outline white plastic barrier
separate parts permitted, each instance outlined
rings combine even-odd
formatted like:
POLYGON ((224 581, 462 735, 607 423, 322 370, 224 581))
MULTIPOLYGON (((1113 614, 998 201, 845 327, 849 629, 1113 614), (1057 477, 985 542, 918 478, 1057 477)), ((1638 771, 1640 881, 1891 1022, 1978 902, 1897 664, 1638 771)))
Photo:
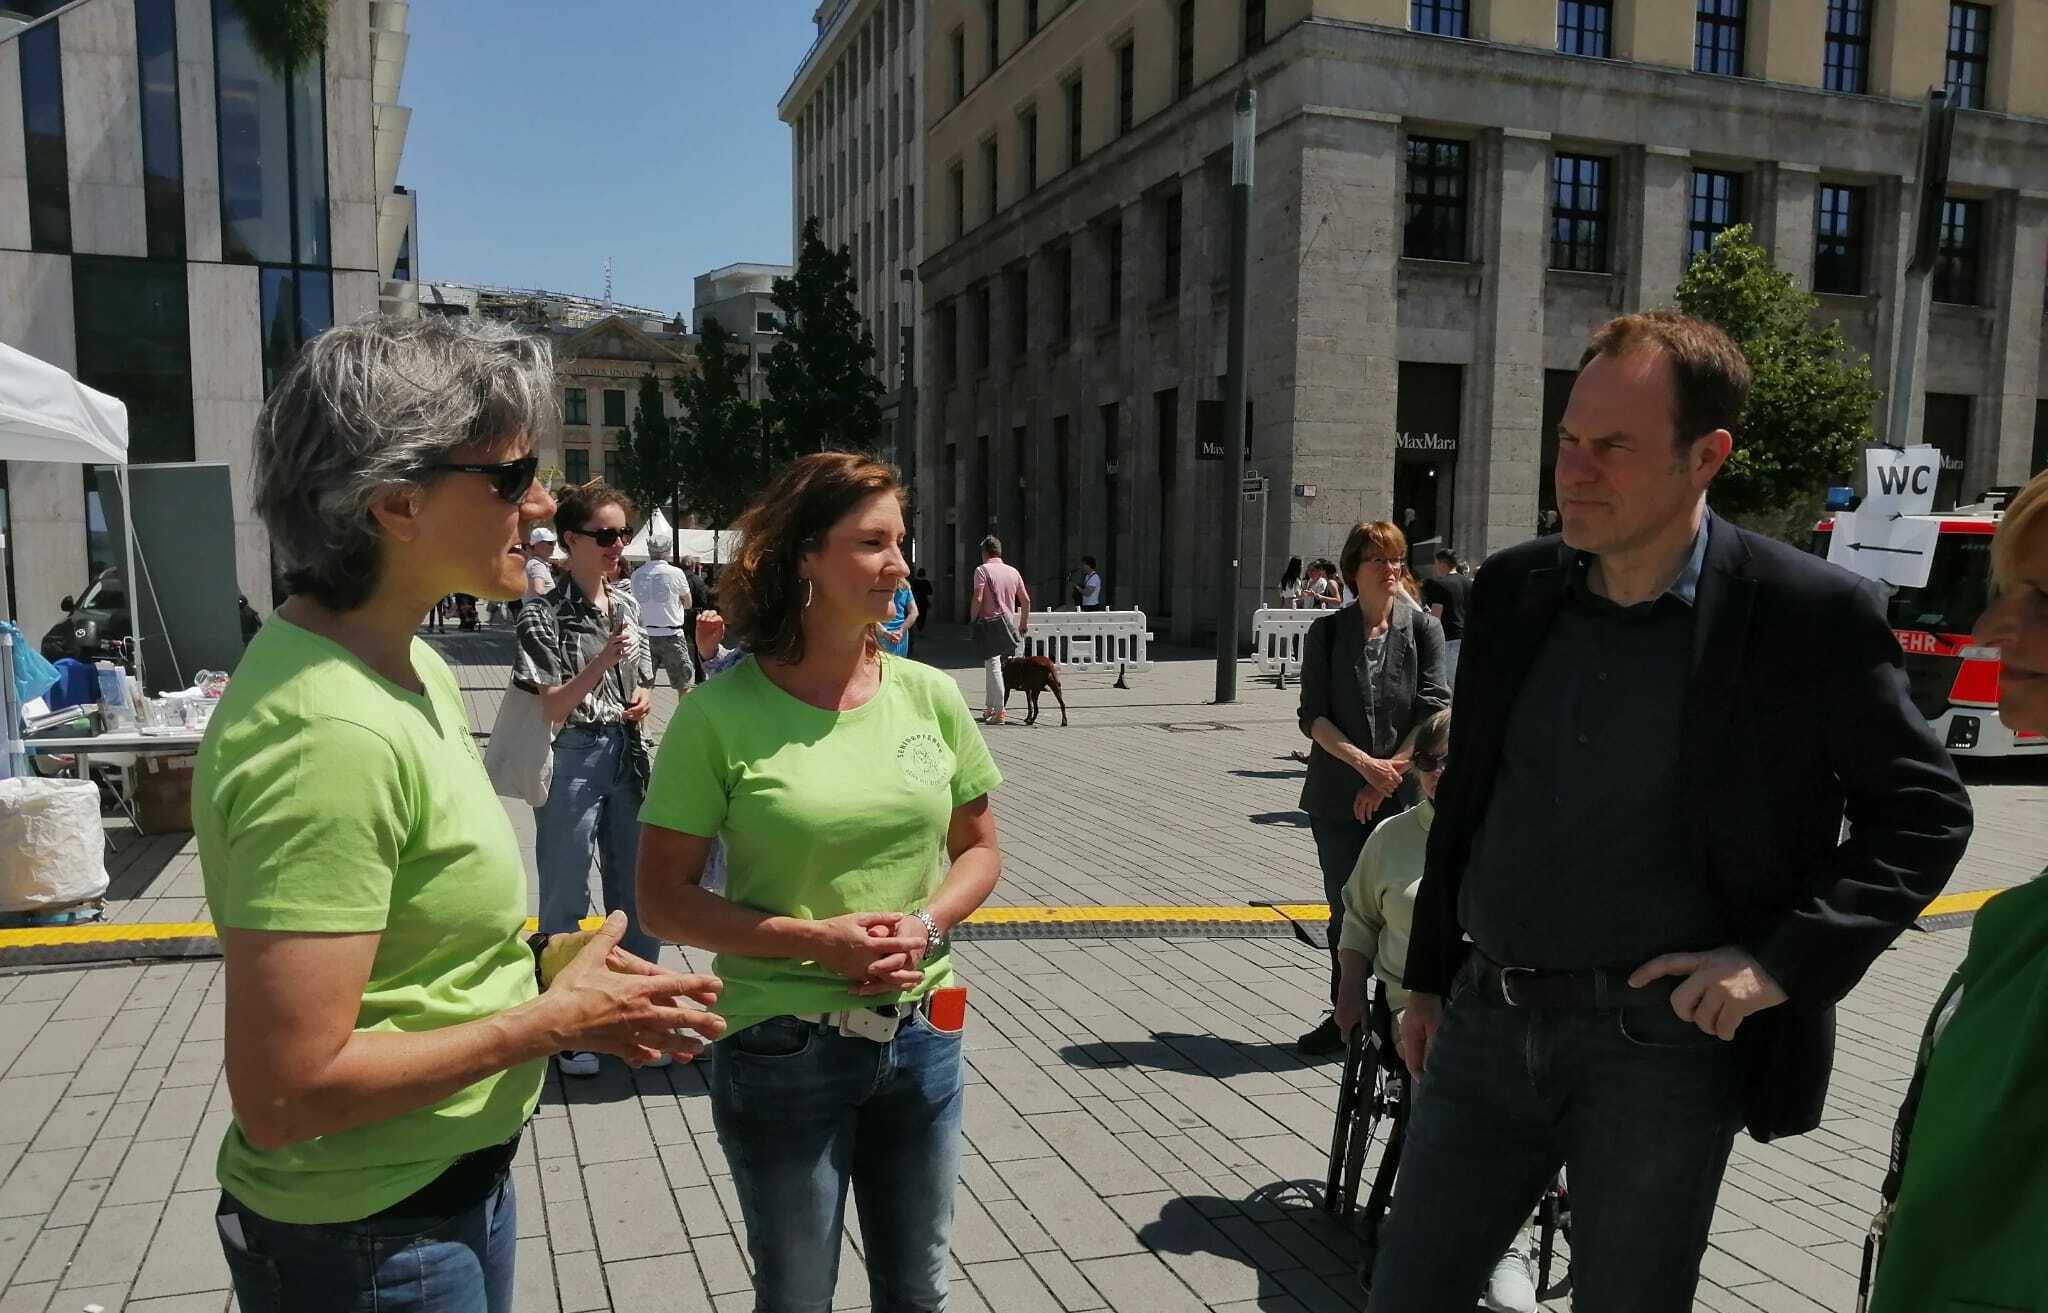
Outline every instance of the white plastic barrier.
POLYGON ((1067 672, 1127 671, 1140 672, 1153 668, 1147 652, 1150 636, 1143 611, 1078 612, 1062 611, 1032 612, 1020 655, 1046 656, 1067 672))
POLYGON ((1252 634, 1254 667, 1259 674, 1276 676, 1280 685, 1284 687, 1289 665, 1298 675, 1302 661, 1302 646, 1310 626, 1327 612, 1323 610, 1260 608, 1253 613, 1252 634))

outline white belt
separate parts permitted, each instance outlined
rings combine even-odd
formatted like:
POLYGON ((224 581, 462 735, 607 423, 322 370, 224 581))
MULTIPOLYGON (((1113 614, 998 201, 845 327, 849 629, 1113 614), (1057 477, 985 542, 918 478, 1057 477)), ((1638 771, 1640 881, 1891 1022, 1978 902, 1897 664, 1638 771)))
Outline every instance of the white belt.
POLYGON ((826 1013, 787 1014, 799 1022, 831 1027, 850 1037, 866 1039, 880 1043, 890 1042, 913 1014, 926 1010, 926 1001, 911 1005, 882 1005, 899 1011, 885 1012, 878 1008, 858 1008, 826 1013))
POLYGON ((680 631, 676 627, 666 626, 657 627, 649 626, 643 626, 643 630, 649 637, 676 637, 680 631))

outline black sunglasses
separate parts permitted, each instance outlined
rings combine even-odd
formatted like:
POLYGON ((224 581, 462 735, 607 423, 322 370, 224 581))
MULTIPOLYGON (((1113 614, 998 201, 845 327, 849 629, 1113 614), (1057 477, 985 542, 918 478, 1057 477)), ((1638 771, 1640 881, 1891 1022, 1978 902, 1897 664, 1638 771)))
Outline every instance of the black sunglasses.
POLYGON ((576 533, 589 538, 600 546, 608 548, 618 543, 629 541, 636 533, 635 527, 630 526, 616 528, 563 530, 565 532, 576 533))
POLYGON ((495 493, 507 503, 518 504, 532 485, 541 460, 536 453, 516 460, 487 464, 459 463, 436 463, 425 466, 425 470, 443 472, 459 472, 483 475, 490 479, 495 493))

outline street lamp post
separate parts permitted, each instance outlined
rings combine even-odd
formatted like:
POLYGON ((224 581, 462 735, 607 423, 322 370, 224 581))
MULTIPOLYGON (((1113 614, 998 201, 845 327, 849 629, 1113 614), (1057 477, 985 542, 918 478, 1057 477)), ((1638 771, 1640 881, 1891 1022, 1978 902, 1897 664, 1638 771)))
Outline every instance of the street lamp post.
POLYGON ((1224 550, 1218 618, 1215 701, 1220 704, 1235 701, 1239 638, 1239 604, 1241 580, 1242 489, 1246 454, 1247 355, 1249 303, 1249 228, 1253 187, 1256 126, 1256 93, 1247 81, 1239 90, 1233 119, 1230 212, 1230 275, 1224 428, 1226 441, 1224 550))
POLYGON ((911 505, 911 522, 907 527, 912 553, 916 550, 916 524, 918 512, 916 489, 916 438, 913 412, 914 398, 914 271, 907 267, 900 270, 899 279, 903 305, 898 345, 899 354, 898 403, 895 434, 896 460, 911 505))

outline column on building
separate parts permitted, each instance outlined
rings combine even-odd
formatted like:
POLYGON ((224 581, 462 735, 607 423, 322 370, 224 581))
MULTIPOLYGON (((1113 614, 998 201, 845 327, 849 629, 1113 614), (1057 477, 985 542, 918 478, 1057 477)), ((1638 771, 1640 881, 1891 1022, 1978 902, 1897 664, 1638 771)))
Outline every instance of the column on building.
POLYGON ((1769 250, 1774 267, 1789 276, 1795 288, 1805 292, 1812 287, 1819 168, 1811 164, 1784 163, 1759 165, 1754 175, 1759 180, 1761 192, 1754 219, 1758 241, 1769 250))
POLYGON ((1471 417, 1460 462, 1456 541, 1473 560, 1526 538, 1535 530, 1540 472, 1545 294, 1552 147, 1547 133, 1506 128, 1482 136, 1477 185, 1486 201, 1477 242, 1481 269, 1480 313, 1476 324, 1471 417))
MULTIPOLYGON (((177 0, 175 15, 178 35, 177 52, 186 246, 186 259, 195 262, 221 260, 222 252, 219 170, 219 143, 216 114, 214 48, 211 5, 208 0, 177 0)), ((260 601, 251 595, 252 605, 260 601)))
MULTIPOLYGON (((8 461, 8 517, 15 586, 12 615, 32 640, 61 618, 60 598, 83 591, 87 580, 85 504, 80 466, 47 462, 8 461)), ((70 258, 57 254, 0 250, 0 341, 72 373, 77 369, 70 258)))
POLYGON ((1672 305, 1689 256, 1688 225, 1692 164, 1689 152, 1681 148, 1651 144, 1641 148, 1636 154, 1634 173, 1639 185, 1639 202, 1631 207, 1638 221, 1628 262, 1625 308, 1630 312, 1672 305))
POLYGON ((269 536, 254 509, 254 428, 264 399, 258 268, 249 264, 188 263, 188 321, 192 343, 205 345, 191 354, 195 457, 200 461, 222 461, 228 466, 238 589, 260 612, 272 605, 272 555, 269 536))
POLYGON ((2048 193, 2005 191, 1991 206, 1997 251, 1983 284, 1994 296, 1992 340, 1986 363, 1989 400, 1987 422, 1977 426, 1966 482, 1969 487, 2021 484, 2032 474, 2032 455, 2042 384, 2044 281, 2048 281, 2048 193))
POLYGON ((133 4, 96 4, 70 9, 60 25, 69 174, 72 248, 77 253, 147 257, 146 230, 135 21, 133 4))

